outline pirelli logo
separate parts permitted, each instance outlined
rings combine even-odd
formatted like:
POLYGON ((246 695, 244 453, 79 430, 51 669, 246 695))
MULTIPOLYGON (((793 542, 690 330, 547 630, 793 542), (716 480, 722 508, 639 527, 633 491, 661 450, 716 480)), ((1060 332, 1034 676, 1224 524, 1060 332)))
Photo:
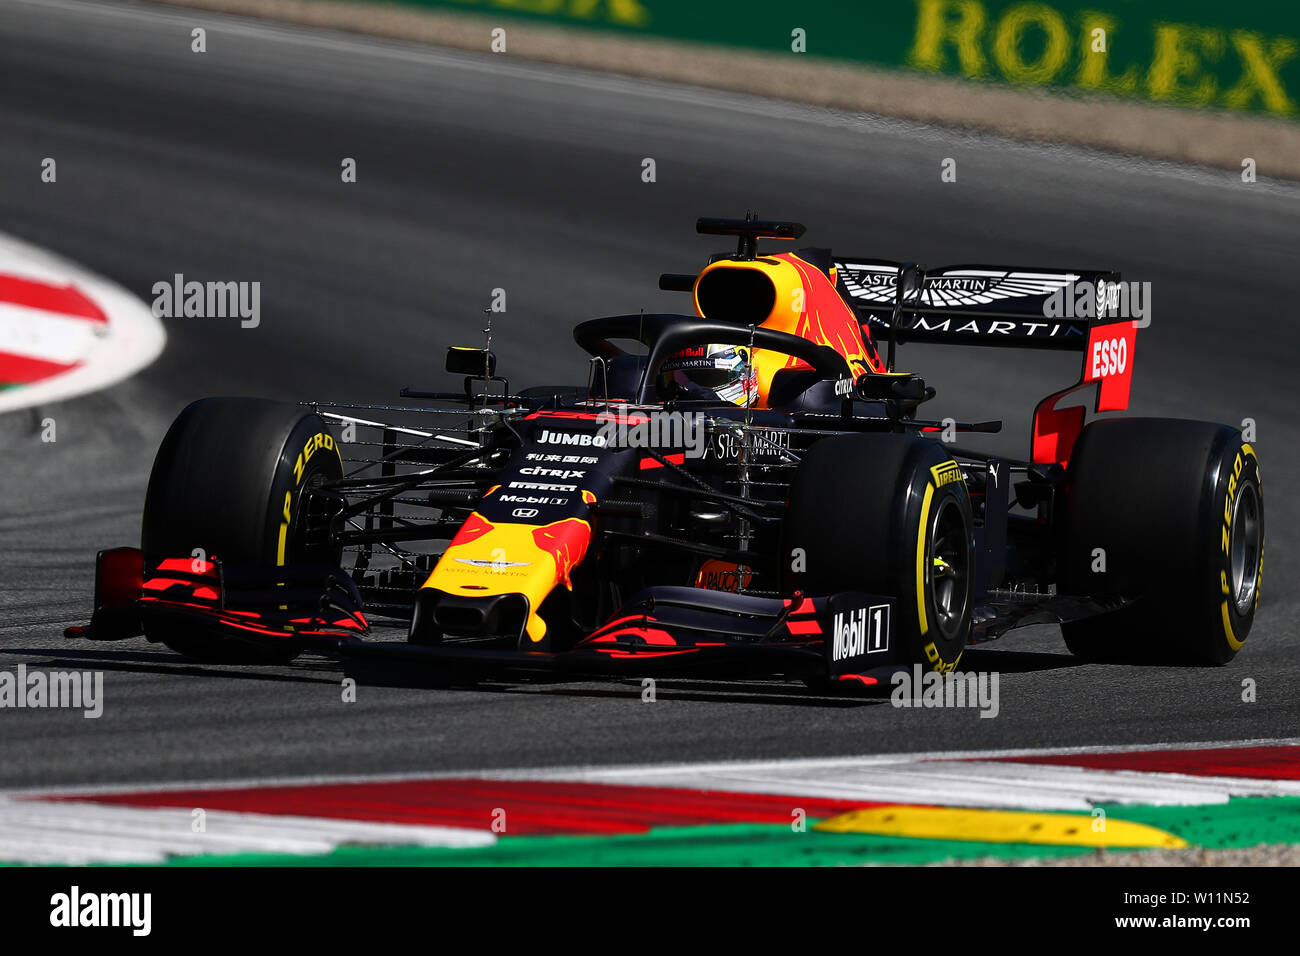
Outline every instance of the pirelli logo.
POLYGON ((963 480, 960 466, 954 461, 949 461, 932 467, 931 471, 936 489, 941 488, 950 483, 963 480))

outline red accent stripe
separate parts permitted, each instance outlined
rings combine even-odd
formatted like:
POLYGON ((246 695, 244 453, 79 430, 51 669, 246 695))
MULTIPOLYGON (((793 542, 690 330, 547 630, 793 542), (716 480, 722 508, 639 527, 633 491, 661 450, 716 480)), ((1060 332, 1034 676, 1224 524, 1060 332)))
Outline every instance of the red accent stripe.
POLYGON ((1233 748, 1146 751, 1051 755, 995 758, 1009 762, 1072 766, 1102 770, 1122 770, 1184 774, 1188 775, 1300 780, 1300 745, 1233 748))
POLYGON ((525 420, 552 419, 593 421, 598 419, 598 413, 588 412, 544 410, 532 413, 525 417, 525 420))
MULTIPOLYGON (((664 467, 662 463, 654 458, 647 457, 640 460, 640 470, 646 470, 664 467)), ((663 456, 665 460, 673 464, 682 465, 685 463, 685 452, 663 456)))
POLYGON ((613 642, 625 636, 640 637, 648 644, 659 646, 674 646, 678 643, 667 631, 657 628, 627 626, 603 633, 590 639, 590 643, 613 642))
POLYGON ((821 819, 854 809, 885 804, 801 797, 602 784, 541 781, 506 781, 459 778, 449 779, 269 787, 222 790, 194 790, 45 798, 53 800, 145 807, 174 807, 422 825, 441 825, 490 829, 496 810, 505 810, 506 835, 559 833, 600 834, 644 832, 655 826, 678 826, 741 822, 790 824, 795 809, 802 809, 808 818, 821 819))
POLYGON ((156 576, 145 580, 142 584, 142 590, 149 591, 165 591, 174 586, 180 586, 191 587, 192 583, 188 580, 156 576))
POLYGON ((605 654, 612 659, 632 659, 655 658, 686 655, 699 652, 700 644, 690 647, 660 651, 628 651, 618 648, 592 647, 591 649, 605 654))
POLYGON ((639 614, 622 617, 612 620, 603 625, 600 630, 602 631, 630 621, 645 622, 656 622, 657 618, 647 615, 639 614))
POLYGON ((54 285, 7 275, 0 275, 0 301, 75 317, 81 317, 107 324, 107 317, 96 304, 73 285, 54 285))
POLYGON ((216 565, 212 562, 196 558, 168 558, 161 561, 158 565, 157 570, 162 571, 189 572, 198 575, 211 575, 216 576, 216 565))

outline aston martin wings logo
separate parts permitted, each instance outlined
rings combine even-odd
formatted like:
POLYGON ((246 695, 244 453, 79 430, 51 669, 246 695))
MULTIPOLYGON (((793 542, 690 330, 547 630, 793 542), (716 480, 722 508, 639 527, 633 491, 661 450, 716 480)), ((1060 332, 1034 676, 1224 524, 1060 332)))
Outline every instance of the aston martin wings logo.
POLYGON ((484 567, 497 569, 511 567, 525 567, 530 566, 531 562, 517 562, 502 560, 482 559, 466 558, 458 557, 454 559, 459 563, 463 563, 478 567, 484 567))
MULTIPOLYGON (((919 307, 943 308, 982 305, 1013 298, 1045 296, 1067 287, 1081 278, 1078 274, 979 269, 954 269, 926 275, 919 307)), ((837 263, 838 271, 850 296, 861 301, 890 305, 894 304, 898 267, 875 263, 849 263, 837 263)))

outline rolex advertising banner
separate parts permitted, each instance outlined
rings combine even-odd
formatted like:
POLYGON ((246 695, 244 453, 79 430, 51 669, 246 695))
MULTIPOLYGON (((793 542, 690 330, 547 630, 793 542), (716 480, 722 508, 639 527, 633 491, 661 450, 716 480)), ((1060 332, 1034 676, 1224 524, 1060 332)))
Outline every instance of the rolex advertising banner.
POLYGON ((1016 0, 831 0, 617 0, 401 0, 408 5, 468 12, 510 20, 594 28, 639 36, 691 41, 784 55, 857 62, 880 67, 1022 86, 1107 94, 1155 102, 1296 118, 1300 96, 1300 2, 1285 0, 1227 3, 1222 0, 1058 0, 1043 2, 1016 0))

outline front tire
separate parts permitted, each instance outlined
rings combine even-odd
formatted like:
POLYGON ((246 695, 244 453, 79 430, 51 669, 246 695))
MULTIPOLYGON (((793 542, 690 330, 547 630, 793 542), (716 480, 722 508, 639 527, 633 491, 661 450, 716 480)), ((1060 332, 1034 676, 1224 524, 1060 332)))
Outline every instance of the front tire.
POLYGON ((782 556, 787 594, 796 589, 813 596, 853 590, 896 597, 894 636, 902 652, 893 659, 947 673, 955 669, 970 636, 975 580, 973 521, 968 491, 957 464, 934 441, 892 433, 835 436, 817 442, 804 455, 793 482, 783 530, 782 556))
MULTIPOLYGON (((340 553, 325 538, 308 533, 304 492, 343 475, 340 453, 328 426, 320 417, 297 406, 251 398, 207 398, 192 403, 183 410, 169 429, 157 453, 148 486, 142 524, 142 549, 147 559, 196 556, 244 566, 271 567, 302 563, 339 563, 340 553)), ((190 657, 205 660, 288 661, 302 650, 291 638, 272 648, 193 635, 157 624, 146 636, 190 657)))

